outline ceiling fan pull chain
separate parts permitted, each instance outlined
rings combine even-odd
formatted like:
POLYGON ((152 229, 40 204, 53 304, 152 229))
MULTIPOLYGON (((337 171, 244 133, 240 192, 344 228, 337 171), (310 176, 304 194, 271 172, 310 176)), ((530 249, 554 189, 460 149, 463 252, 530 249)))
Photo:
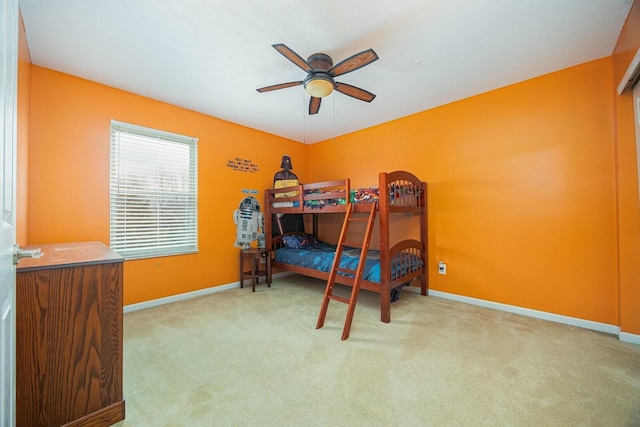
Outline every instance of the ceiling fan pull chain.
POLYGON ((334 95, 332 102, 333 100, 333 141, 335 144, 336 138, 336 130, 335 121, 336 113, 335 115, 336 105, 336 98, 334 95))
POLYGON ((305 91, 301 91, 302 101, 303 108, 301 109, 302 113, 303 131, 303 140, 306 145, 307 140, 306 139, 306 119, 305 108, 304 108, 306 104, 305 95, 305 91))

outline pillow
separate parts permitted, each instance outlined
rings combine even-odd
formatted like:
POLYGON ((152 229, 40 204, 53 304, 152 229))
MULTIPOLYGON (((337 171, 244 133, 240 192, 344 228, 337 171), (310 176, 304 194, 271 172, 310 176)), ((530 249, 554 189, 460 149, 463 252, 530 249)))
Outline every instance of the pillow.
POLYGON ((297 234, 295 235, 286 235, 282 237, 282 240, 285 245, 290 248, 296 248, 300 249, 305 248, 310 248, 321 243, 312 235, 308 234, 297 234))
MULTIPOLYGON (((291 179, 289 180, 276 180, 274 184, 274 189, 279 189, 297 186, 299 185, 299 181, 296 179, 291 179)), ((275 196, 276 198, 291 197, 298 195, 298 191, 290 191, 283 193, 276 193, 275 196)))

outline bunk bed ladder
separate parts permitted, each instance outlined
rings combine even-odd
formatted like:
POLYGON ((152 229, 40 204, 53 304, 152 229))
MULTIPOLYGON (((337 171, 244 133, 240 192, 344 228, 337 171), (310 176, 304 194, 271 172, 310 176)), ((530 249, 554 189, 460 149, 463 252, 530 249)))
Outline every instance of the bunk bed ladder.
POLYGON ((317 324, 316 329, 323 327, 330 299, 348 304, 347 313, 343 331, 342 340, 346 340, 349 336, 362 276, 364 268, 368 249, 372 233, 377 207, 377 203, 372 203, 368 217, 354 216, 353 208, 351 204, 348 205, 343 225, 339 239, 333 263, 327 283, 317 324), (353 275, 351 295, 349 299, 333 295, 334 286, 338 273, 344 273, 353 275), (358 265, 355 270, 340 268, 340 261, 343 250, 345 246, 360 247, 361 249, 358 265), (367 222, 364 238, 362 244, 345 241, 348 234, 349 224, 353 222, 363 222, 367 222))

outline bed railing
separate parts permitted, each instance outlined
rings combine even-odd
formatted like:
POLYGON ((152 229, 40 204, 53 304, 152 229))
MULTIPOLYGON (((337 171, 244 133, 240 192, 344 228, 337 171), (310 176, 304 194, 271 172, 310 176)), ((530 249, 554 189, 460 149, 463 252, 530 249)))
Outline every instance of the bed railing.
POLYGON ((297 186, 275 189, 267 189, 265 192, 265 200, 266 204, 265 211, 268 214, 279 214, 311 212, 316 209, 322 209, 323 212, 345 212, 350 190, 350 183, 348 178, 343 180, 327 181, 318 183, 302 184, 297 186))

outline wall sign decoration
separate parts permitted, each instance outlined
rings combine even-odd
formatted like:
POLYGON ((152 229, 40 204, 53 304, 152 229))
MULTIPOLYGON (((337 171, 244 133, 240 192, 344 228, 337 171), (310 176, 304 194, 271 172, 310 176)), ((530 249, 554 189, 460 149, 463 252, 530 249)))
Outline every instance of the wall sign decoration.
POLYGON ((227 161, 227 167, 231 168, 236 171, 243 172, 254 173, 259 171, 258 165, 247 159, 237 158, 235 158, 227 161))
POLYGON ((242 193, 247 194, 253 194, 255 195, 259 193, 259 191, 255 189, 242 189, 242 193))

